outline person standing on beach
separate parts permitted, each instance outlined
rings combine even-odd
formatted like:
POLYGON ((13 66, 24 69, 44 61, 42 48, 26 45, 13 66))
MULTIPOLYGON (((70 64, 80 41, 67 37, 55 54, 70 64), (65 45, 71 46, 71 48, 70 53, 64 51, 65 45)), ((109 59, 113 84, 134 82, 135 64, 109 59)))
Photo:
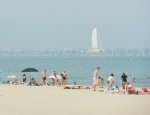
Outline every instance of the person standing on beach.
POLYGON ((100 67, 97 67, 95 71, 94 70, 93 79, 93 87, 92 87, 94 91, 96 91, 97 81, 98 83, 99 73, 100 67))
POLYGON ((114 83, 114 74, 112 72, 111 76, 109 76, 107 81, 108 85, 108 88, 112 86, 114 83))
POLYGON ((122 88, 125 89, 125 86, 127 82, 127 76, 124 72, 121 77, 122 84, 122 88))
POLYGON ((23 84, 27 83, 26 82, 26 74, 23 74, 23 84))
POLYGON ((62 85, 66 85, 67 83, 68 75, 66 71, 64 71, 61 73, 62 79, 62 85))
POLYGON ((42 73, 42 84, 45 85, 46 85, 46 71, 45 69, 42 73))
POLYGON ((51 75, 52 76, 51 81, 52 85, 54 86, 58 83, 57 80, 58 82, 57 75, 56 71, 53 71, 51 75))

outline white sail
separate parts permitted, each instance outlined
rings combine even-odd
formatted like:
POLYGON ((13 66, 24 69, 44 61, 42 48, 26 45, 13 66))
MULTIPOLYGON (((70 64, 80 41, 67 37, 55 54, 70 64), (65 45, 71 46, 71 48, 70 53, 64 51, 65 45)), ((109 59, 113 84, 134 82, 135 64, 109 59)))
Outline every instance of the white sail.
POLYGON ((92 46, 90 50, 89 48, 89 52, 101 52, 102 50, 99 45, 99 41, 98 37, 97 30, 95 27, 92 32, 92 39, 91 43, 92 41, 92 46))
POLYGON ((92 32, 92 48, 98 48, 98 43, 97 32, 96 27, 92 32))

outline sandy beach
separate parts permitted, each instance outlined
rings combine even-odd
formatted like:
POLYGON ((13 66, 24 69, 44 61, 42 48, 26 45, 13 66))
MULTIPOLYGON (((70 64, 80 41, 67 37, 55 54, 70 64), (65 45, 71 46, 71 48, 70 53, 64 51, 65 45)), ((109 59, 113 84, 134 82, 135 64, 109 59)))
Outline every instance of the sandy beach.
POLYGON ((141 115, 149 115, 150 113, 150 95, 136 95, 114 94, 107 94, 101 93, 97 91, 95 92, 91 90, 87 89, 88 90, 82 89, 63 89, 62 87, 52 86, 32 86, 12 85, 0 85, 0 115, 134 115, 132 114, 141 115))

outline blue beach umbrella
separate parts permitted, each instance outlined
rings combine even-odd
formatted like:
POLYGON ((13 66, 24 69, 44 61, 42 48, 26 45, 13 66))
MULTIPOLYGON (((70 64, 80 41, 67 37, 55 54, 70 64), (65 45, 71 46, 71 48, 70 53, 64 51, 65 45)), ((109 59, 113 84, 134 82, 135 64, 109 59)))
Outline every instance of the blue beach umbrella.
MULTIPOLYGON (((36 69, 34 68, 26 68, 21 71, 22 72, 29 72, 27 73, 36 72, 40 72, 36 69)), ((31 80, 31 74, 29 75, 30 77, 31 80)))
POLYGON ((22 72, 38 72, 38 70, 34 68, 27 68, 21 71, 22 72))

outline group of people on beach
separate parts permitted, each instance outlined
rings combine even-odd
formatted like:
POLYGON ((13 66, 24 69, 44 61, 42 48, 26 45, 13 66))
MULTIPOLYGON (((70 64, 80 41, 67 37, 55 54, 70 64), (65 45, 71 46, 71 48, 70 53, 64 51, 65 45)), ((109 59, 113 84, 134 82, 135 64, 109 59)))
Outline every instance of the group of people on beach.
MULTIPOLYGON (((127 82, 127 76, 124 72, 121 76, 121 82, 122 90, 120 90, 118 85, 115 84, 114 79, 114 75, 112 72, 111 75, 108 77, 107 82, 107 90, 104 91, 107 91, 109 93, 117 93, 132 94, 140 94, 138 93, 145 94, 150 94, 150 91, 146 88, 142 88, 142 90, 140 91, 136 90, 131 84, 128 80, 127 82)), ((101 67, 97 67, 95 71, 94 70, 93 79, 93 84, 92 88, 95 92, 96 90, 96 88, 97 86, 103 88, 103 84, 104 80, 102 76, 99 74, 100 68, 101 67)))
MULTIPOLYGON (((66 85, 67 83, 68 77, 68 73, 65 71, 61 72, 60 75, 55 72, 57 71, 53 71, 49 78, 51 79, 51 83, 53 86, 58 85, 66 85)), ((46 71, 45 69, 42 73, 42 78, 41 85, 46 85, 47 84, 46 81, 46 71)))
MULTIPOLYGON (((91 90, 96 91, 96 88, 99 87, 100 89, 104 87, 104 77, 100 75, 100 72, 99 72, 101 68, 99 67, 97 67, 94 72, 93 75, 93 83, 92 87, 81 85, 77 85, 76 81, 75 83, 74 81, 72 85, 70 85, 67 83, 68 79, 68 73, 65 71, 64 71, 59 74, 56 73, 56 71, 54 71, 50 74, 49 79, 50 77, 50 83, 46 82, 48 81, 47 78, 48 78, 46 69, 44 69, 41 73, 41 79, 39 83, 33 78, 31 78, 28 82, 27 79, 26 74, 23 74, 22 82, 16 79, 10 83, 13 84, 22 84, 32 86, 37 86, 50 85, 54 86, 56 85, 63 86, 64 89, 93 89, 91 90)), ((128 78, 126 74, 124 72, 121 76, 121 83, 122 89, 119 88, 119 85, 115 84, 114 78, 114 74, 112 72, 106 81, 107 83, 107 84, 104 89, 107 89, 102 91, 108 93, 116 93, 133 94, 139 94, 137 93, 145 94, 150 94, 150 92, 147 88, 143 87, 141 91, 136 90, 127 79, 128 78)))
MULTIPOLYGON (((59 74, 56 73, 56 71, 53 71, 49 77, 51 79, 50 84, 54 85, 52 86, 59 85, 66 85, 67 83, 68 77, 68 73, 65 71, 64 71, 59 74)), ((48 84, 47 81, 47 75, 46 70, 44 70, 41 75, 41 80, 40 85, 47 85, 48 84)))
POLYGON ((33 86, 37 86, 50 85, 50 84, 54 86, 57 85, 67 85, 68 77, 68 73, 65 71, 64 71, 59 74, 56 73, 56 71, 54 71, 50 74, 49 79, 50 77, 50 83, 46 82, 48 81, 47 78, 47 73, 45 68, 41 73, 41 79, 39 83, 34 79, 36 78, 30 78, 30 80, 27 80, 27 78, 26 74, 23 74, 22 79, 23 80, 17 80, 16 78, 11 81, 7 81, 7 83, 11 84, 15 84, 16 85, 21 84, 33 86))

